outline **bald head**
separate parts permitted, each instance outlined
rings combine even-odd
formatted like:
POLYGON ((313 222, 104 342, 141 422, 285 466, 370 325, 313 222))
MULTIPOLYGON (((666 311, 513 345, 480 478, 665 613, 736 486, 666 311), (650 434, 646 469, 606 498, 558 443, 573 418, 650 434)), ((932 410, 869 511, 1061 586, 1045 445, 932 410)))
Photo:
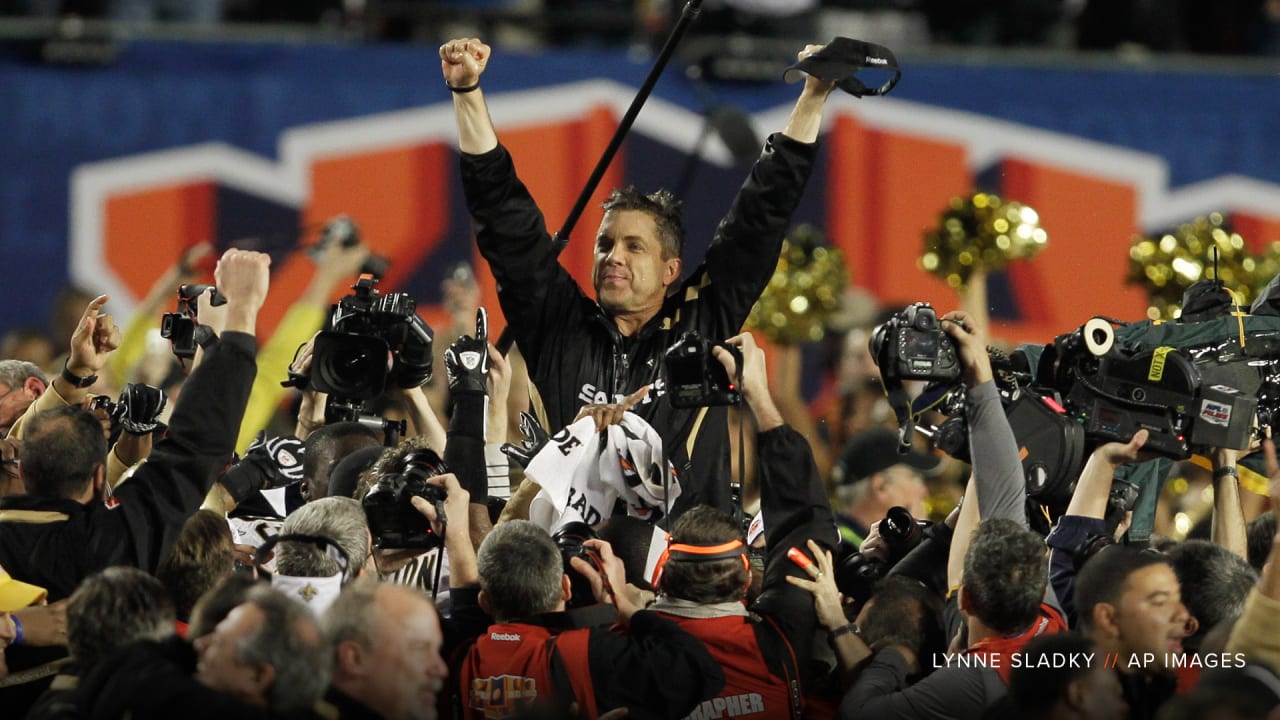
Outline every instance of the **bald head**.
POLYGON ((371 428, 358 422, 344 422, 324 426, 310 434, 305 441, 303 457, 303 493, 308 502, 329 496, 330 477, 335 466, 342 460, 358 450, 382 444, 378 433, 371 428))

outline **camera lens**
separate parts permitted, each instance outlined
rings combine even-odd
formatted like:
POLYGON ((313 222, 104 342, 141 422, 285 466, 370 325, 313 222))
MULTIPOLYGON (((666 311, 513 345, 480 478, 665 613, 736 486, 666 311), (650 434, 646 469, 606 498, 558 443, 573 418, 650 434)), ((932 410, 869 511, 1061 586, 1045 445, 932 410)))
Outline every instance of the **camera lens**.
POLYGON ((383 392, 387 378, 391 356, 386 342, 379 338, 341 333, 325 332, 318 335, 314 345, 312 368, 312 385, 316 390, 349 399, 364 400, 375 398, 383 392))
POLYGON ((880 360, 881 352, 884 347, 888 323, 875 326, 869 340, 868 346, 874 362, 879 366, 880 360))

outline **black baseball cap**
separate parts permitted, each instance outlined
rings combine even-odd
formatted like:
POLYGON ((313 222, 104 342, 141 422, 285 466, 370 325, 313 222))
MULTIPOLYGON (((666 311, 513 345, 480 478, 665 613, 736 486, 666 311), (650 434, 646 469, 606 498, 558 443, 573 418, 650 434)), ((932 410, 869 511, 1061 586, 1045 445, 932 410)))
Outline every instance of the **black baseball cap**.
POLYGON ((872 428, 859 433, 847 442, 836 464, 835 477, 838 484, 846 485, 857 482, 896 465, 902 464, 926 474, 936 470, 942 461, 938 456, 917 451, 913 449, 904 454, 898 452, 899 438, 895 431, 884 428, 872 428))
POLYGON ((879 45, 845 37, 836 37, 817 52, 787 67, 783 76, 785 81, 791 83, 798 82, 806 74, 828 81, 835 82, 837 87, 857 97, 886 94, 896 85, 901 76, 897 60, 889 49, 879 45), (862 68, 870 68, 892 72, 892 77, 878 87, 868 86, 856 78, 855 74, 862 68))

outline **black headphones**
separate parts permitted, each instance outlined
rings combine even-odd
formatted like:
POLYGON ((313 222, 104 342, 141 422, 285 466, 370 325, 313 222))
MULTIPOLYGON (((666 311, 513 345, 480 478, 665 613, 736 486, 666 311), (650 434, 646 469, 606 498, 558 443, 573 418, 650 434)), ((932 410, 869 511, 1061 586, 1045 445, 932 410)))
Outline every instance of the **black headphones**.
POLYGON ((352 578, 356 568, 352 567, 349 555, 335 540, 324 536, 303 534, 278 534, 266 540, 255 552, 253 561, 260 573, 269 574, 263 568, 264 563, 270 559, 272 551, 279 542, 295 542, 313 545, 334 560, 339 567, 342 576, 341 585, 345 586, 352 578))

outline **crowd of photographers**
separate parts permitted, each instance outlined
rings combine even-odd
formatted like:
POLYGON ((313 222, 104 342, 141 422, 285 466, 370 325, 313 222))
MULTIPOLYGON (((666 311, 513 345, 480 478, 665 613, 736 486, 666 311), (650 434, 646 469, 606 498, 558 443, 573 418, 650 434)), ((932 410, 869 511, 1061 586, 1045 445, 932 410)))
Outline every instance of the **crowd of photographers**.
POLYGON ((1095 320, 1045 346, 993 352, 978 308, 942 314, 920 302, 847 334, 831 421, 821 428, 799 397, 798 349, 776 347, 769 365, 751 333, 734 334, 768 280, 813 161, 823 105, 837 78, 821 78, 820 45, 800 51, 797 66, 810 73, 785 128, 770 137, 701 263, 682 279, 680 211, 664 193, 613 192, 594 242, 593 299, 558 265, 554 241, 495 131, 479 85, 491 48, 473 38, 441 46, 442 69, 458 115, 464 191, 520 352, 507 357, 493 346, 472 274, 459 267, 444 282, 451 323, 436 336, 407 294, 378 291, 379 265, 343 218, 321 233, 314 279, 260 348, 257 317, 269 298, 271 257, 256 251, 195 246, 162 278, 125 327, 115 325, 105 296, 85 298, 58 349, 16 334, 0 359, 0 660, 0 705, 6 717, 639 718, 1260 718, 1280 707, 1280 566, 1273 562, 1275 524, 1241 476, 1280 480, 1269 428, 1276 404, 1274 287, 1246 315, 1220 284, 1206 283, 1188 296, 1182 323, 1124 325, 1095 320), (1159 487, 1169 464, 1197 453, 1209 468, 1213 511, 1206 540, 1158 541, 1159 487), (193 284, 206 262, 214 283, 193 284), (160 312, 177 287, 177 311, 160 312))
MULTIPOLYGON (((395 334, 379 323, 401 311, 360 284, 334 310, 363 317, 348 346, 308 342, 289 367, 314 423, 292 414, 296 434, 257 439, 235 453, 264 359, 255 342, 256 315, 268 297, 269 258, 233 249, 216 261, 215 284, 226 303, 211 307, 204 287, 194 314, 201 331, 188 375, 167 391, 138 382, 102 400, 112 357, 126 345, 101 296, 89 302, 54 373, 15 358, 0 362, 8 436, 2 443, 7 495, 0 502, 1 698, 14 717, 484 717, 824 717, 1264 717, 1280 704, 1276 624, 1280 569, 1247 559, 1250 539, 1237 486, 1239 450, 1213 451, 1215 501, 1211 539, 1166 543, 1160 551, 1126 540, 1128 499, 1112 491, 1116 469, 1143 459, 1148 430, 1093 449, 1045 538, 1029 495, 1019 442, 1006 414, 982 327, 964 311, 917 322, 914 307, 880 327, 898 349, 920 338, 898 337, 921 325, 945 338, 956 373, 963 387, 970 479, 945 522, 920 522, 926 480, 956 462, 919 447, 899 449, 894 417, 855 432, 828 473, 776 403, 763 351, 749 334, 728 339, 710 358, 740 383, 743 416, 753 427, 754 473, 744 516, 699 504, 656 525, 626 512, 554 528, 532 521, 522 464, 535 467, 540 454, 567 455, 578 438, 524 418, 523 433, 506 434, 511 363, 488 345, 485 317, 440 352, 447 403, 434 407, 419 386, 431 370, 396 375, 399 358, 382 381, 395 393, 423 393, 423 412, 362 416, 359 401, 324 412, 327 396, 313 388, 315 358, 332 364, 329 390, 359 395, 367 367, 342 373, 333 357, 395 334), (509 438, 508 456, 491 452, 509 438)), ((578 416, 594 435, 622 424, 639 393, 619 403, 587 405, 578 416)), ((1268 441, 1261 452, 1274 472, 1274 450, 1268 441)))

